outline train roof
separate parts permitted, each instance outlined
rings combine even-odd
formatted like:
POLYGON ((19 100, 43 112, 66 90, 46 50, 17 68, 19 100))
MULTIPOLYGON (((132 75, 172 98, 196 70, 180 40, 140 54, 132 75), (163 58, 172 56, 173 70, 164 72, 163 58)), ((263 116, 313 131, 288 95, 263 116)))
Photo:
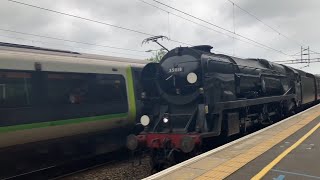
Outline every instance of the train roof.
POLYGON ((97 55, 79 53, 75 52, 51 49, 42 48, 38 47, 14 44, 2 43, 0 46, 0 69, 17 70, 29 70, 34 71, 38 65, 42 71, 67 72, 91 73, 114 74, 121 74, 125 73, 128 67, 134 67, 141 68, 149 62, 145 60, 132 59, 117 57, 97 55))
POLYGON ((127 63, 132 64, 139 64, 143 65, 148 63, 148 61, 147 60, 135 59, 119 57, 110 56, 102 55, 98 55, 85 53, 81 53, 72 51, 63 50, 55 49, 45 48, 34 46, 10 43, 0 42, 0 51, 6 51, 19 52, 26 53, 39 54, 56 56, 75 57, 88 59, 97 60, 105 60, 110 61, 127 63))

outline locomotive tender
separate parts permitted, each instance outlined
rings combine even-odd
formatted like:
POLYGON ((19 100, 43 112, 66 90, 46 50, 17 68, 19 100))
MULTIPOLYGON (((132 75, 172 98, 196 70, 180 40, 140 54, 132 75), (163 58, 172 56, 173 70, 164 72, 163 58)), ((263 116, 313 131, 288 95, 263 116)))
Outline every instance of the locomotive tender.
POLYGON ((205 140, 215 137, 226 137, 247 132, 249 128, 259 125, 267 125, 293 113, 300 108, 313 104, 320 100, 320 77, 284 65, 278 64, 262 59, 243 59, 220 54, 211 53, 211 46, 204 45, 192 47, 178 47, 168 52, 159 63, 148 63, 142 71, 142 79, 143 91, 141 96, 144 104, 144 114, 140 120, 145 130, 136 136, 130 135, 127 139, 127 147, 132 150, 144 147, 152 150, 153 163, 159 164, 172 160, 177 153, 187 155, 199 151, 205 140))
MULTIPOLYGON (((92 153, 103 152, 110 152, 125 147, 126 137, 134 126, 137 115, 140 109, 139 97, 135 94, 140 94, 138 78, 142 69, 146 62, 139 60, 107 56, 94 55, 14 44, 0 43, 0 163, 10 170, 9 165, 18 166, 14 159, 21 161, 32 153, 38 152, 47 156, 43 161, 56 158, 56 154, 51 156, 51 152, 59 149, 63 153, 67 153, 72 150, 89 154, 88 149, 92 149, 92 153)), ((0 180, 7 170, 1 167, 0 180)))

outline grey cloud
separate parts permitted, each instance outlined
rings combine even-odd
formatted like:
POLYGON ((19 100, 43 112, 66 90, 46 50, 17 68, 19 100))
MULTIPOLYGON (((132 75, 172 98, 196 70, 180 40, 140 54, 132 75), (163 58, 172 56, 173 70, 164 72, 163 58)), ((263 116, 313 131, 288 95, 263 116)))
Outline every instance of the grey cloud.
MULTIPOLYGON (((93 23, 20 5, 6 1, 2 1, 0 11, 1 28, 6 28, 14 30, 86 42, 140 50, 159 49, 156 44, 149 44, 141 45, 142 40, 148 36, 93 23)), ((168 14, 143 3, 138 0, 90 0, 59 0, 53 1, 45 0, 39 1, 25 0, 25 2, 101 21, 157 35, 168 35, 168 14)), ((234 0, 240 6, 256 15, 265 22, 293 39, 297 39, 315 50, 320 50, 319 39, 320 24, 315 21, 320 18, 319 6, 320 2, 315 0, 303 1, 281 0, 283 1, 271 0, 266 1, 234 0)), ((238 41, 181 19, 170 15, 169 20, 169 36, 173 39, 195 45, 206 44, 212 45, 215 50, 223 51, 232 54, 234 50, 237 56, 264 58, 271 60, 282 60, 291 58, 281 54, 238 41)), ((235 26, 236 32, 274 48, 278 49, 290 54, 298 52, 300 48, 297 44, 278 35, 256 20, 235 7, 235 26)), ((232 4, 226 0, 209 0, 203 1, 185 0, 181 1, 167 0, 161 0, 166 3, 216 24, 229 30, 233 31, 232 4)), ((71 43, 14 34, 0 31, 0 41, 5 40, 12 42, 28 42, 1 37, 1 35, 7 35, 49 42, 48 44, 35 43, 37 44, 54 48, 66 49, 96 53, 137 58, 136 56, 119 54, 124 53, 138 55, 140 59, 152 55, 147 53, 139 53, 71 43), (93 49, 103 50, 97 52, 93 49)), ((164 45, 170 49, 181 45, 173 42, 162 41, 164 45)), ((311 67, 305 69, 311 72, 319 72, 317 63, 311 67)), ((151 0, 145 1, 155 4, 151 0)), ((215 27, 202 23, 207 26, 215 27)))

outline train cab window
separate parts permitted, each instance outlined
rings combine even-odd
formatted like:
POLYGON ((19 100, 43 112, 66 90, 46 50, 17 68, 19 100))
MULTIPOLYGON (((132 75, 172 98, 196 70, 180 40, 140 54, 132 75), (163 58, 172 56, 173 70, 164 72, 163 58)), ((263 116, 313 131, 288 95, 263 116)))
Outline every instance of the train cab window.
POLYGON ((0 107, 3 108, 13 108, 30 106, 31 96, 30 98, 31 92, 31 73, 16 71, 0 71, 0 107))

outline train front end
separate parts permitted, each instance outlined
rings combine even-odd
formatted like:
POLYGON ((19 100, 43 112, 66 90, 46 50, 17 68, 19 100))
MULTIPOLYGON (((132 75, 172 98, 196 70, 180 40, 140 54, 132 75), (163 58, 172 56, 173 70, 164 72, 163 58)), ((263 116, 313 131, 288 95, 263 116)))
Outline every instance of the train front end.
POLYGON ((136 136, 132 135, 128 137, 127 145, 129 149, 133 150, 142 147, 147 147, 155 152, 164 154, 169 158, 175 152, 192 153, 195 149, 201 145, 201 140, 200 133, 205 131, 206 113, 208 109, 204 95, 203 82, 203 74, 202 69, 201 56, 206 53, 210 53, 211 46, 198 46, 193 48, 181 47, 175 48, 166 54, 159 63, 150 63, 146 65, 142 72, 142 77, 143 91, 141 95, 144 105, 144 113, 140 119, 141 126, 144 126, 144 131, 136 136))

